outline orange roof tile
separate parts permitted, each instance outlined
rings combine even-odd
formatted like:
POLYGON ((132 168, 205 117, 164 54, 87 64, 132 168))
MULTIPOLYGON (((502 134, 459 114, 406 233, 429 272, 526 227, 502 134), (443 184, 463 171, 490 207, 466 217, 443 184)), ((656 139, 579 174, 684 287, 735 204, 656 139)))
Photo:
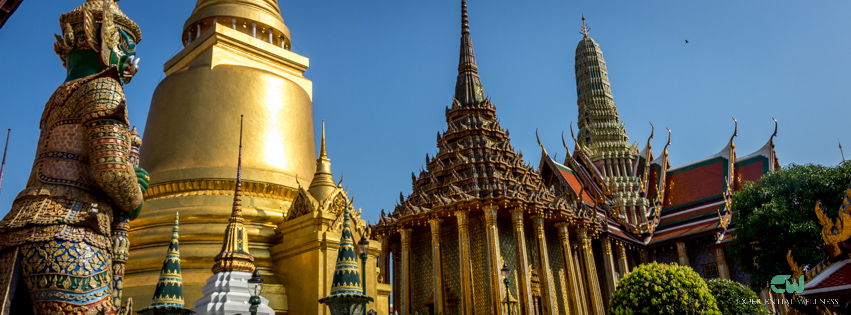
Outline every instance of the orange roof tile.
POLYGON ((582 190, 580 182, 574 172, 565 166, 555 163, 558 168, 559 172, 562 177, 568 184, 573 192, 577 194, 581 191, 583 191, 582 196, 582 200, 587 203, 592 204, 596 201, 589 194, 587 190, 582 190))

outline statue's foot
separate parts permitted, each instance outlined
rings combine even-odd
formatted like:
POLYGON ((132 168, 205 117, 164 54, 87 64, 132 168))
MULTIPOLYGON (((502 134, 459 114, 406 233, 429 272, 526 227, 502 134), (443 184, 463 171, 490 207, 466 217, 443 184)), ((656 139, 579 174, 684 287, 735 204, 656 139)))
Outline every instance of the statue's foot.
POLYGON ((133 314, 132 309, 132 298, 128 297, 125 302, 118 310, 117 315, 131 315, 133 314))

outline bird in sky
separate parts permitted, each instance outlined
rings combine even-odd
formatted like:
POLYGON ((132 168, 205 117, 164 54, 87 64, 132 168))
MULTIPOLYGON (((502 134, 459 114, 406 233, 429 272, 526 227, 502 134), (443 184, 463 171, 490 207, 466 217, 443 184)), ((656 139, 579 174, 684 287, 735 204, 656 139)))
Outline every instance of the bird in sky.
POLYGON ((690 42, 687 40, 685 40, 685 43, 687 44, 690 42))

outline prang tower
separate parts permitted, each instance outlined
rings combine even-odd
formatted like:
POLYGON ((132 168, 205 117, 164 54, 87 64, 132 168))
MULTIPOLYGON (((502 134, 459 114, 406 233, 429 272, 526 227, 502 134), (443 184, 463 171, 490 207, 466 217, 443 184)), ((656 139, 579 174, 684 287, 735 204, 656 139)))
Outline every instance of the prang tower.
POLYGON ((145 195, 145 207, 140 217, 132 222, 130 254, 133 258, 127 267, 126 292, 141 306, 147 305, 158 276, 163 253, 168 247, 172 218, 178 209, 183 219, 181 230, 183 290, 188 305, 201 297, 201 288, 211 273, 212 259, 221 250, 223 234, 231 213, 237 161, 230 146, 238 142, 239 116, 245 116, 243 163, 242 213, 249 240, 250 251, 265 281, 264 296, 269 299, 271 307, 278 311, 287 309, 286 293, 280 275, 274 273, 271 247, 281 242, 274 229, 284 220, 297 191, 297 180, 310 182, 314 174, 315 144, 312 108, 312 82, 303 77, 309 59, 289 51, 292 35, 283 20, 277 0, 198 0, 181 33, 184 48, 164 65, 165 77, 154 92, 144 135, 145 144, 141 150, 141 166, 150 173, 151 186, 145 195))
POLYGON ((629 137, 619 116, 613 97, 605 60, 599 46, 588 34, 588 29, 583 15, 583 37, 576 48, 575 63, 579 132, 576 136, 577 144, 587 155, 600 172, 605 183, 612 192, 615 204, 618 209, 620 220, 631 229, 647 230, 649 201, 641 195, 641 186, 635 171, 638 150, 636 145, 629 145, 629 137))

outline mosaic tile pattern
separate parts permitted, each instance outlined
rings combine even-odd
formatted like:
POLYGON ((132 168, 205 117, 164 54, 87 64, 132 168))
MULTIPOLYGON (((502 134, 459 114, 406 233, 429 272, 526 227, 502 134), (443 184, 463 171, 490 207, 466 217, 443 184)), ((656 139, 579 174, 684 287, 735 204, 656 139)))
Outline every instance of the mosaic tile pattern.
POLYGON ((714 249, 708 249, 710 245, 714 244, 714 240, 710 237, 706 237, 698 240, 686 242, 689 253, 689 261, 693 269, 699 273, 702 278, 707 278, 702 267, 703 265, 717 262, 714 249))
MULTIPOLYGON (((499 239, 501 255, 510 270, 515 271, 519 271, 519 265, 517 259, 514 232, 510 220, 499 220, 497 224, 499 232, 499 239)), ((519 300, 518 283, 519 279, 517 280, 512 279, 508 287, 512 297, 519 300)))
POLYGON ((557 302, 557 311, 561 314, 567 314, 567 299, 566 301, 567 290, 566 286, 567 275, 564 269, 564 262, 560 244, 556 234, 553 230, 546 232, 547 252, 553 279, 553 283, 551 287, 554 291, 557 302))
POLYGON ((746 286, 750 286, 750 279, 749 275, 743 272, 738 262, 733 259, 729 260, 730 264, 728 265, 730 269, 731 267, 733 280, 734 280, 746 286))
POLYGON ((410 298, 411 304, 411 312, 425 312, 429 311, 427 304, 433 304, 433 294, 432 289, 433 277, 432 258, 431 237, 431 233, 423 233, 412 236, 411 249, 410 275, 411 277, 411 294, 410 298))
MULTIPOLYGON (((678 258, 677 249, 671 246, 666 246, 666 247, 655 250, 656 262, 661 263, 669 264, 678 262, 678 258)), ((653 261, 652 256, 650 261, 653 261)))
POLYGON ((473 280, 474 312, 477 315, 492 314, 490 307, 491 303, 490 298, 490 284, 488 276, 485 271, 489 269, 487 261, 486 232, 484 226, 484 217, 480 216, 470 220, 470 230, 473 280))
POLYGON ((401 262, 401 243, 397 242, 391 243, 392 276, 392 280, 391 278, 393 296, 392 301, 393 305, 398 308, 401 304, 400 303, 400 294, 397 293, 402 291, 401 290, 399 281, 399 277, 401 272, 400 268, 401 262))
POLYGON ((442 268, 444 283, 444 294, 445 298, 444 309, 444 313, 456 314, 460 314, 462 288, 461 287, 460 262, 458 232, 457 226, 452 225, 450 226, 445 226, 441 228, 441 255, 443 262, 442 268))

